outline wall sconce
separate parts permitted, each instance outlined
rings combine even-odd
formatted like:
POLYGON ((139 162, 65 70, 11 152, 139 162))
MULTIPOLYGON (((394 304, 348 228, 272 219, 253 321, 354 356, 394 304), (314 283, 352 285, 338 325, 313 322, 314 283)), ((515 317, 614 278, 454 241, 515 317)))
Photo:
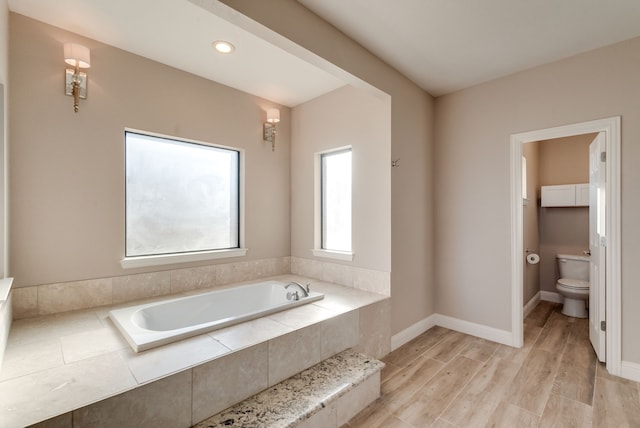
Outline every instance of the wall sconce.
POLYGON ((274 108, 271 108, 266 110, 267 116, 266 121, 263 125, 263 137, 264 141, 271 142, 272 146, 272 151, 275 151, 276 128, 275 124, 280 121, 280 113, 278 109, 274 108))
POLYGON ((73 66, 73 68, 65 68, 65 94, 74 97, 74 112, 79 112, 79 98, 86 99, 87 95, 87 74, 78 70, 81 68, 90 68, 90 52, 89 48, 78 44, 70 43, 64 43, 64 60, 66 64, 73 66))

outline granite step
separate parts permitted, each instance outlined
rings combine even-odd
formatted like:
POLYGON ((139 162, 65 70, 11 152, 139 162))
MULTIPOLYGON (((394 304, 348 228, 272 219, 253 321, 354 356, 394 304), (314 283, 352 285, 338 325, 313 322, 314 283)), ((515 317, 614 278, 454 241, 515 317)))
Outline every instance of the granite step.
POLYGON ((384 367, 384 363, 352 351, 346 350, 312 367, 197 424, 193 428, 248 427, 267 427, 271 428, 282 427, 338 427, 345 423, 365 407, 380 396, 380 371, 384 367))

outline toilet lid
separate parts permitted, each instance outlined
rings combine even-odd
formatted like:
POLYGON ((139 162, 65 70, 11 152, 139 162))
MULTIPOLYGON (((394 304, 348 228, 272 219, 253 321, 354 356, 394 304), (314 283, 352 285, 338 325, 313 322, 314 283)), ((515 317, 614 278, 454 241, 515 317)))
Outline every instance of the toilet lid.
POLYGON ((588 289, 589 287, 589 282, 587 281, 575 279, 563 278, 558 280, 558 283, 568 288, 577 289, 588 289))

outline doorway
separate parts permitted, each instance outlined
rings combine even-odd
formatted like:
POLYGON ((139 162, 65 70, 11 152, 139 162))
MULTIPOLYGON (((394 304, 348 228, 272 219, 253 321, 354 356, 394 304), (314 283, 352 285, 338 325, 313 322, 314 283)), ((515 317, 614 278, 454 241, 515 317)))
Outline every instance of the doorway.
POLYGON ((592 133, 602 133, 602 145, 606 154, 606 170, 604 174, 604 206, 606 206, 605 221, 603 226, 605 239, 600 243, 606 246, 606 254, 604 258, 604 280, 596 285, 598 293, 604 297, 603 310, 606 318, 599 320, 606 329, 604 349, 607 361, 607 369, 611 374, 620 375, 621 347, 620 244, 620 117, 603 119, 511 135, 511 257, 512 311, 512 346, 522 347, 523 341, 523 273, 525 256, 523 246, 522 162, 523 144, 532 142, 592 133))

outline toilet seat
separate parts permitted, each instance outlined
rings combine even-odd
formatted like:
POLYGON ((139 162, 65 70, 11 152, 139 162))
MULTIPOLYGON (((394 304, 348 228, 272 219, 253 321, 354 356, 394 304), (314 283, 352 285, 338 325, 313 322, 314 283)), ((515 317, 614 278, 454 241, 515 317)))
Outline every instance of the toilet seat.
POLYGON ((568 278, 562 278, 557 281, 557 284, 563 286, 563 287, 577 292, 584 291, 588 291, 589 287, 589 282, 581 280, 568 278))

